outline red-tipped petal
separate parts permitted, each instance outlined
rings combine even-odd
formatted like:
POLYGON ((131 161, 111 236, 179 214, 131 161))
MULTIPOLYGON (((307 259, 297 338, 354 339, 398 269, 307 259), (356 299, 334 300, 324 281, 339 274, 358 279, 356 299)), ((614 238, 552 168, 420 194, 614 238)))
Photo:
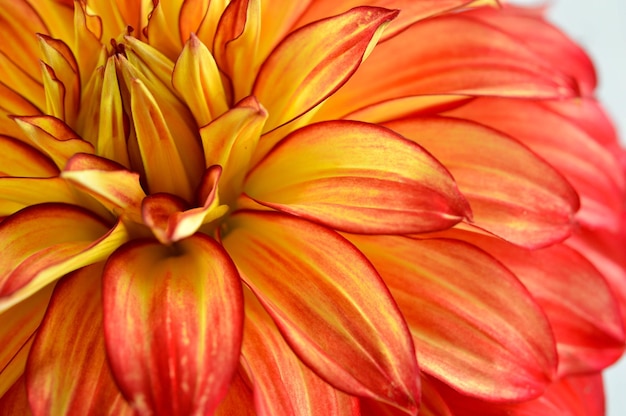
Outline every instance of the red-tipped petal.
POLYGON ((246 316, 242 358, 254 387, 255 409, 259 415, 329 415, 358 415, 358 399, 337 390, 321 379, 300 361, 287 344, 271 319, 251 292, 246 291, 246 316))
POLYGON ((288 122, 308 111, 333 93, 350 78, 365 58, 382 33, 384 26, 396 16, 399 12, 380 8, 366 7, 357 7, 341 15, 321 20, 303 27, 287 36, 273 51, 262 66, 255 82, 253 93, 268 110, 269 116, 265 129, 268 131, 288 122))
POLYGON ((26 298, 60 277, 81 267, 106 259, 113 251, 127 240, 128 236, 122 224, 118 223, 111 229, 99 218, 87 211, 75 206, 55 203, 38 205, 26 208, 9 217, 0 224, 0 240, 4 245, 4 251, 0 259, 0 310, 3 310, 26 298))
POLYGON ((516 244, 531 248, 539 247, 561 241, 571 234, 574 214, 580 205, 575 191, 560 173, 515 140, 491 129, 471 122, 450 118, 414 118, 391 122, 386 125, 428 149, 453 175, 463 195, 467 197, 473 213, 473 225, 490 232, 516 244))
POLYGON ((94 149, 90 143, 82 139, 66 124, 60 119, 50 116, 29 116, 27 117, 15 117, 14 119, 24 132, 32 144, 53 160, 60 169, 63 169, 68 160, 76 153, 93 153, 94 149))
POLYGON ((104 320, 107 353, 114 376, 124 395, 140 414, 168 415, 211 414, 226 394, 237 367, 240 352, 243 318, 243 305, 239 276, 230 258, 215 241, 201 233, 170 246, 164 246, 153 240, 138 240, 123 246, 111 256, 105 267, 103 284, 104 320))
POLYGON ((469 207, 448 172, 432 156, 419 146, 385 128, 357 122, 339 121, 321 123, 298 130, 284 140, 254 168, 246 180, 245 191, 249 196, 265 205, 321 223, 339 230, 358 233, 415 233, 448 228, 471 215, 469 207))
POLYGON ((417 411, 419 392, 418 368, 408 329, 393 300, 377 273, 361 253, 336 233, 307 221, 278 213, 242 212, 231 217, 223 243, 242 274, 242 278, 255 293, 297 355, 321 377, 334 386, 349 393, 376 398, 412 413, 417 411))
POLYGON ((133 415, 132 409, 124 400, 112 378, 105 353, 102 322, 101 279, 102 263, 82 269, 63 278, 57 285, 30 353, 26 371, 28 395, 32 411, 36 415, 69 414, 133 415))
POLYGON ((417 240, 404 237, 382 237, 348 236, 373 263, 390 289, 409 325, 420 360, 420 366, 424 372, 444 381, 458 390, 474 396, 496 401, 529 399, 540 395, 553 378, 556 371, 557 358, 553 336, 548 321, 529 293, 513 275, 491 256, 469 244, 445 239, 417 240))

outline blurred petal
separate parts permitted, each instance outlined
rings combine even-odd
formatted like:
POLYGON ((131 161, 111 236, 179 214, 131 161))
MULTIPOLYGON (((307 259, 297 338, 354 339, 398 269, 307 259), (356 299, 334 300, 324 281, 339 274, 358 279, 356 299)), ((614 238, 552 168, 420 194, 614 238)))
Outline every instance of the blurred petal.
POLYGON ((473 233, 452 234, 466 240, 490 253, 514 273, 531 293, 548 318, 556 339, 559 358, 559 377, 601 370, 614 362, 622 355, 625 345, 625 335, 619 307, 610 288, 605 280, 591 264, 577 252, 563 245, 556 245, 539 250, 527 250, 494 238, 473 233))
POLYGON ((379 276, 362 254, 337 234, 327 229, 304 220, 276 213, 242 212, 231 217, 223 243, 226 249, 236 263, 245 282, 254 292, 270 315, 289 344, 301 360, 330 384, 349 393, 379 399, 413 414, 417 410, 419 393, 417 366, 415 354, 405 322, 379 276))
POLYGON ((36 415, 63 414, 133 415, 132 410, 122 397, 111 375, 105 354, 102 320, 101 287, 100 275, 103 263, 81 269, 63 278, 57 285, 30 354, 26 372, 28 394, 32 412, 36 415))
POLYGON ((16 415, 25 416, 30 416, 33 414, 29 406, 25 383, 25 377, 21 376, 12 386, 9 390, 0 397, 0 415, 5 416, 12 416, 16 415))
POLYGON ((42 178, 4 177, 0 179, 0 217, 7 216, 12 214, 28 206, 48 202, 77 203, 78 199, 69 185, 62 179, 58 177, 42 178))
POLYGON ((109 362, 115 378, 123 394, 140 414, 170 415, 211 414, 224 397, 237 368, 241 345, 243 310, 240 281, 235 267, 221 247, 213 240, 201 233, 170 246, 164 246, 153 240, 135 240, 118 249, 110 258, 105 266, 103 287, 105 339, 109 362))
POLYGON ((321 20, 289 34, 273 51, 261 67, 254 86, 253 93, 268 110, 269 117, 264 131, 269 131, 294 119, 311 109, 332 94, 350 78, 376 43, 387 23, 397 16, 398 12, 380 8, 358 7, 338 16, 321 20))
POLYGON ((246 180, 245 193, 264 205, 318 222, 339 230, 360 233, 415 233, 448 228, 471 215, 467 202, 444 167, 422 148, 387 129, 363 123, 335 121, 311 125, 295 132, 283 141, 252 170, 246 180))
POLYGON ((87 211, 71 205, 52 203, 28 207, 9 217, 0 224, 0 241, 4 242, 4 251, 0 261, 0 311, 8 308, 31 295, 64 275, 79 268, 105 259, 128 238, 124 226, 119 222, 111 229, 99 218, 87 211))
POLYGON ((358 399, 337 390, 322 380, 311 370, 301 362, 287 344, 271 319, 251 292, 246 291, 246 317, 242 355, 254 387, 255 407, 260 415, 331 415, 358 415, 358 399))
POLYGON ((229 387, 228 393, 216 409, 215 416, 259 416, 255 409, 252 391, 248 383, 244 378, 243 371, 240 366, 239 370, 235 375, 229 387))
POLYGON ((386 125, 428 149, 453 175, 463 195, 467 197, 473 213, 473 225, 516 244, 530 248, 535 248, 561 241, 571 234, 573 223, 573 216, 579 205, 577 194, 560 173, 516 141, 495 131, 477 124, 450 118, 414 118, 387 123, 386 125))
POLYGON ((446 239, 417 240, 404 237, 364 236, 349 236, 350 240, 371 260, 390 289, 409 325, 420 359, 420 366, 424 372, 449 384, 457 390, 473 396, 495 401, 510 400, 525 400, 539 396, 554 377, 557 361, 553 335, 545 316, 528 292, 514 276, 491 256, 468 244, 446 239))

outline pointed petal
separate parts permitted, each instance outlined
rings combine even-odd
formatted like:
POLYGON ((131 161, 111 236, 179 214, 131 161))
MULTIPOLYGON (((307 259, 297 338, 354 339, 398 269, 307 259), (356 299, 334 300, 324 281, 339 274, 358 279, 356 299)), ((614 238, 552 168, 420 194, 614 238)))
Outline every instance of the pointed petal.
POLYGON ((358 415, 358 399, 337 390, 322 380, 311 370, 299 361, 297 357, 287 344, 271 319, 250 291, 245 291, 246 319, 244 327, 244 340, 242 348, 242 358, 254 386, 255 408, 260 415, 329 415, 358 415))
POLYGON ((0 225, 0 238, 5 248, 0 260, 0 311, 8 308, 26 298, 60 277, 79 268, 102 260, 128 239, 124 226, 119 222, 111 229, 99 218, 87 211, 75 206, 57 203, 34 205, 24 209, 4 220, 0 225))
POLYGON ((30 353, 26 372, 28 395, 32 410, 36 415, 53 414, 78 414, 133 415, 132 410, 122 397, 112 378, 105 353, 102 322, 101 285, 102 262, 82 269, 63 278, 56 286, 49 306, 30 353))
POLYGON ((200 129, 201 136, 206 166, 219 165, 223 167, 223 172, 220 181, 221 189, 220 198, 228 204, 240 195, 244 178, 249 169, 253 153, 257 146, 263 126, 268 115, 264 109, 253 96, 240 101, 237 105, 209 124, 200 129))
POLYGON ((332 94, 351 77, 377 41, 387 23, 397 16, 398 12, 385 9, 368 7, 358 7, 338 16, 321 20, 291 33, 278 45, 263 64, 255 82, 253 93, 268 110, 270 115, 264 131, 269 131, 294 119, 311 109, 332 94))
POLYGON ((463 195, 467 197, 473 213, 473 225, 516 244, 531 248, 539 247, 563 240, 571 234, 574 214, 579 205, 577 194, 560 173, 516 141, 502 134, 477 124, 450 118, 415 118, 386 123, 388 127, 413 140, 427 149, 449 170, 456 180, 463 195))
POLYGON ((184 164, 171 132, 154 98, 145 85, 140 80, 134 80, 131 85, 131 110, 133 114, 133 120, 143 164, 146 174, 146 180, 151 193, 164 192, 180 195, 187 200, 191 200, 193 191, 190 185, 190 181, 185 170, 184 164))
POLYGON ((177 61, 172 76, 172 85, 183 98, 185 102, 192 112, 198 126, 204 126, 228 110, 228 105, 219 70, 209 49, 192 33, 177 61))
POLYGON ((307 221, 278 213, 242 212, 231 217, 227 225, 230 230, 224 238, 223 244, 236 263, 246 284, 252 289, 300 359, 330 384, 348 393, 376 398, 412 413, 416 412, 419 393, 417 366, 414 350, 404 321, 379 276, 362 254, 336 233, 307 221))
POLYGON ((59 119, 51 116, 29 116, 27 117, 14 117, 15 120, 27 136, 32 144, 53 160, 60 169, 63 169, 68 160, 76 153, 93 153, 94 149, 91 144, 81 139, 69 126, 59 119))
POLYGON ((256 55, 257 44, 259 43, 259 32, 261 24, 260 16, 261 0, 234 0, 229 3, 220 19, 215 35, 213 46, 213 52, 217 63, 222 72, 229 78, 232 89, 232 101, 239 101, 244 97, 250 95, 255 78, 258 72, 258 67, 251 66, 258 63, 250 58, 256 55))
POLYGON ((252 170, 246 180, 245 193, 264 205, 309 219, 339 230, 360 233, 415 233, 448 228, 471 215, 469 207, 448 172, 422 148, 385 128, 357 122, 340 121, 320 123, 301 129, 286 138, 252 170))
POLYGON ((390 289, 409 325, 420 359, 420 366, 424 372, 444 381, 457 390, 473 396, 495 401, 528 399, 539 396, 551 381, 556 370, 557 358, 553 337, 549 324, 541 310, 521 283, 495 259, 469 244, 443 239, 419 240, 404 237, 364 236, 349 236, 350 240, 371 260, 390 289))
POLYGON ((623 354, 625 343, 625 336, 619 307, 610 288, 605 280, 589 262, 577 252, 563 245, 556 245, 539 250, 527 250, 494 238, 474 233, 465 233, 458 236, 485 250, 499 260, 516 275, 531 293, 548 318, 555 336, 559 358, 559 377, 601 370, 617 360, 623 354))
POLYGON ((243 309, 240 281, 235 267, 221 247, 213 240, 202 234, 197 234, 168 248, 153 240, 137 240, 122 247, 112 255, 106 265, 103 284, 104 324, 107 351, 111 367, 120 389, 139 413, 161 415, 211 414, 225 395, 237 368, 242 335, 243 309))

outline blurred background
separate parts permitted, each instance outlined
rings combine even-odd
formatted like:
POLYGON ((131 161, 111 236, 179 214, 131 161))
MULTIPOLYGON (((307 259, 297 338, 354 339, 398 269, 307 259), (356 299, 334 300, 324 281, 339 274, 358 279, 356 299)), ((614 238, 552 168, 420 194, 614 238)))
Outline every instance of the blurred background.
MULTIPOLYGON (((626 147, 626 0, 553 0, 549 1, 533 0, 509 0, 510 3, 529 5, 548 4, 548 18, 563 30, 578 43, 582 45, 595 63, 599 81, 598 97, 613 119, 622 141, 626 147)), ((608 416, 626 416, 626 356, 605 373, 608 416)))

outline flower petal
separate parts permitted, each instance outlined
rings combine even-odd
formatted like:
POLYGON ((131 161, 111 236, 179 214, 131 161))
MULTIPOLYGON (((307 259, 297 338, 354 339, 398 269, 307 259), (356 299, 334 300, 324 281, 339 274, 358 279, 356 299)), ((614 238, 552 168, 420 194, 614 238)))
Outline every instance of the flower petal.
POLYGON ((446 232, 442 234, 461 238, 483 249, 500 261, 515 274, 529 291, 547 316, 555 336, 559 358, 558 372, 560 377, 572 374, 588 373, 601 370, 614 362, 622 355, 625 345, 625 335, 619 307, 610 288, 605 280, 589 262, 577 252, 563 245, 556 245, 539 250, 529 250, 512 245, 498 239, 474 233, 454 233, 446 232))
POLYGON ((49 177, 58 175, 58 168, 50 159, 33 147, 14 138, 6 136, 0 135, 0 146, 3 150, 0 156, 0 177, 10 176, 17 177, 49 177))
POLYGON ((56 286, 49 306, 30 353, 26 371, 27 387, 31 409, 35 415, 56 414, 92 414, 96 413, 104 415, 133 415, 132 409, 124 400, 114 382, 109 369, 105 352, 102 322, 101 285, 102 262, 82 269, 63 278, 56 286))
POLYGON ((60 277, 81 267, 103 260, 128 238, 124 226, 119 222, 111 229, 99 218, 87 211, 75 206, 57 203, 34 205, 24 209, 4 220, 0 225, 0 240, 4 245, 4 252, 0 259, 0 311, 4 310, 26 298, 60 277))
POLYGON ((311 370, 301 362, 287 344, 271 319, 251 292, 248 289, 245 293, 246 317, 244 328, 244 340, 242 348, 242 358, 254 387, 255 409, 261 415, 338 415, 358 414, 358 399, 337 390, 322 380, 311 370))
POLYGON ((449 170, 456 180, 463 195, 467 197, 473 213, 473 225, 519 245, 531 248, 539 247, 563 240, 571 234, 574 214, 579 205, 577 194, 560 173, 516 141, 495 131, 477 124, 450 118, 414 118, 387 123, 386 125, 428 149, 449 170))
POLYGON ((458 94, 542 98, 558 98, 578 95, 576 82, 524 44, 523 38, 517 38, 489 24, 470 18, 464 13, 451 13, 442 16, 424 20, 411 26, 397 36, 380 43, 373 51, 371 56, 359 69, 352 78, 323 105, 319 115, 328 117, 346 114, 370 105, 395 98, 428 94, 458 94), (407 39, 417 40, 407 48, 407 39))
POLYGON ((219 70, 209 49, 192 33, 177 61, 172 76, 172 85, 183 98, 185 102, 192 112, 198 126, 204 126, 228 110, 228 105, 219 70))
POLYGON ((259 41, 259 32, 261 24, 260 16, 261 0, 233 0, 227 6, 219 21, 216 31, 213 46, 213 54, 220 69, 228 78, 230 82, 232 101, 238 101, 249 95, 256 75, 258 71, 257 62, 250 58, 256 54, 257 45, 259 41))
MULTIPOLYGON (((581 209, 576 216, 577 220, 595 227, 603 227, 615 230, 618 225, 626 194, 626 186, 619 161, 607 146, 597 141, 594 137, 597 133, 589 134, 577 125, 577 113, 567 118, 557 114, 542 102, 485 97, 473 101, 448 113, 447 115, 472 120, 506 133, 520 141, 557 169, 569 181, 581 197, 581 209)), ((572 101, 571 105, 580 106, 579 100, 572 101)))
POLYGON ((63 169, 68 160, 76 153, 93 153, 94 149, 91 144, 81 139, 69 126, 59 119, 51 116, 29 116, 27 117, 14 117, 14 119, 24 132, 32 144, 55 162, 58 168, 63 169))
POLYGON ((12 415, 29 416, 33 415, 29 406, 25 382, 25 377, 21 376, 12 386, 8 391, 0 396, 0 407, 2 414, 8 416, 12 415))
POLYGON ((170 415, 211 414, 226 394, 231 380, 237 368, 242 335, 243 309, 240 281, 235 267, 221 247, 212 239, 201 233, 170 246, 163 246, 155 240, 135 240, 122 247, 111 256, 105 267, 103 284, 104 326, 108 357, 115 378, 124 395, 140 414, 170 415))
POLYGON ((413 413, 418 409, 419 384, 415 354, 405 323, 388 291, 376 272, 360 252, 334 232, 304 220, 278 213, 258 212, 242 212, 231 216, 223 243, 226 249, 236 263, 245 282, 254 292, 300 359, 330 384, 351 394, 375 398, 413 413))
POLYGON ((466 202, 447 171, 423 149, 391 131, 381 127, 357 122, 338 121, 321 123, 301 129, 286 138, 252 170, 246 181, 245 193, 262 204, 315 221, 339 230, 360 233, 414 233, 447 228, 472 215, 466 202))
POLYGON ((528 399, 539 396, 554 377, 557 361, 554 339, 549 324, 541 310, 521 283, 505 268, 491 256, 468 244, 452 240, 439 239, 419 240, 404 237, 384 236, 352 236, 348 237, 369 258, 380 273, 398 304, 409 325, 420 359, 420 366, 424 372, 449 384, 455 389, 473 396, 495 401, 528 399))
POLYGON ((318 21, 291 33, 277 46, 264 63, 260 70, 254 85, 253 93, 268 110, 269 117, 264 131, 269 131, 286 123, 301 115, 327 98, 350 78, 367 55, 380 36, 385 25, 396 16, 398 12, 380 8, 358 7, 338 16, 318 21))
POLYGON ((78 199, 73 191, 64 180, 58 177, 46 178, 36 178, 6 177, 0 179, 0 217, 8 216, 28 206, 48 202, 77 203, 78 199))

